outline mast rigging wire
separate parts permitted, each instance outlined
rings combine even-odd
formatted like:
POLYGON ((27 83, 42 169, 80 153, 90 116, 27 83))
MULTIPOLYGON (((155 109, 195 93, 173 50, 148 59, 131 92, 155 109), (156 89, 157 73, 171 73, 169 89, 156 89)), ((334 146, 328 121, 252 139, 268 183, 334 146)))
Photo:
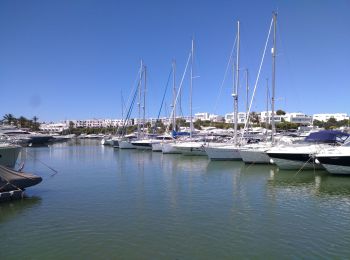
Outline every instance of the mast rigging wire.
MULTIPOLYGON (((253 92, 249 107, 248 112, 248 116, 250 113, 250 109, 251 111, 252 104, 254 100, 256 90, 258 82, 259 82, 260 75, 263 63, 265 56, 268 43, 270 36, 273 23, 273 18, 271 21, 269 30, 265 45, 263 54, 259 68, 257 77, 255 83, 253 92)), ((244 136, 244 132, 245 134, 249 119, 249 115, 248 117, 248 119, 245 123, 244 130, 242 134, 242 140, 244 136)))

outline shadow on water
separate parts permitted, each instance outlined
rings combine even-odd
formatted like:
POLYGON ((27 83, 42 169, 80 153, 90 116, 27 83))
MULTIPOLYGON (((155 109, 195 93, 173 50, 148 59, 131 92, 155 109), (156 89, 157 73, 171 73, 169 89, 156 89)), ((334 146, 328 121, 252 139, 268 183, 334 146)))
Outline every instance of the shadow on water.
POLYGON ((18 200, 0 203, 0 224, 6 222, 6 221, 15 219, 16 216, 21 214, 26 211, 41 204, 41 198, 36 196, 32 196, 34 197, 27 197, 21 200, 18 200))

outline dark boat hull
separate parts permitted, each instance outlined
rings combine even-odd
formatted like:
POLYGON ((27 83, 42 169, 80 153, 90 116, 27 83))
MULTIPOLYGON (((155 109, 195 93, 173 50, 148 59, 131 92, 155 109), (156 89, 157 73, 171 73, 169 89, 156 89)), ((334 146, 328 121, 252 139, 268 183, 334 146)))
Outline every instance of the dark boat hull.
POLYGON ((38 176, 31 174, 19 172, 3 166, 0 166, 0 192, 3 192, 15 190, 23 190, 28 187, 34 186, 42 181, 42 178, 38 176))
POLYGON ((340 156, 334 155, 336 156, 317 156, 317 160, 322 164, 327 171, 333 174, 350 174, 350 156, 340 156))

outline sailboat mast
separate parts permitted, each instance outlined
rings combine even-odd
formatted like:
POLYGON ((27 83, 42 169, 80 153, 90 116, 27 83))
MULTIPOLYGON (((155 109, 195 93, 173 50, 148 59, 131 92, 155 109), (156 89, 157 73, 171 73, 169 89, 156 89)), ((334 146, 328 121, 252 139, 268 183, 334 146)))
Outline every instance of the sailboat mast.
POLYGON ((248 120, 249 102, 249 86, 248 82, 249 74, 248 69, 245 70, 246 82, 246 120, 248 120))
POLYGON ((237 134, 238 122, 238 96, 239 76, 239 64, 240 42, 240 21, 237 21, 237 45, 236 64, 236 80, 234 88, 234 132, 234 141, 236 145, 238 142, 237 134))
POLYGON ((143 110, 143 136, 145 136, 145 128, 146 116, 146 112, 145 108, 146 104, 146 91, 147 87, 146 89, 147 75, 147 68, 148 67, 144 66, 144 85, 143 102, 143 108, 142 106, 143 110))
POLYGON ((275 123, 275 117, 274 119, 275 113, 275 75, 276 51, 276 27, 277 17, 277 13, 273 12, 273 19, 274 33, 273 40, 272 59, 272 91, 271 106, 272 126, 272 143, 274 143, 275 123))
POLYGON ((121 110, 122 120, 124 117, 124 100, 122 90, 121 91, 121 110))
POLYGON ((191 63, 190 80, 190 137, 192 140, 193 123, 193 118, 192 105, 192 101, 193 83, 193 72, 194 54, 194 41, 192 38, 191 51, 191 63))
POLYGON ((140 130, 141 113, 141 86, 142 82, 143 68, 143 62, 141 59, 140 72, 140 76, 138 84, 138 117, 137 134, 137 138, 140 138, 140 134, 141 128, 140 130))
POLYGON ((172 63, 173 75, 173 121, 172 123, 173 127, 173 131, 176 131, 176 102, 175 104, 176 96, 176 78, 175 74, 176 70, 176 63, 174 59, 172 63))
POLYGON ((268 136, 267 132, 268 133, 269 117, 269 111, 268 113, 269 107, 269 92, 268 79, 266 79, 266 116, 265 120, 266 120, 265 124, 266 130, 266 140, 268 136))

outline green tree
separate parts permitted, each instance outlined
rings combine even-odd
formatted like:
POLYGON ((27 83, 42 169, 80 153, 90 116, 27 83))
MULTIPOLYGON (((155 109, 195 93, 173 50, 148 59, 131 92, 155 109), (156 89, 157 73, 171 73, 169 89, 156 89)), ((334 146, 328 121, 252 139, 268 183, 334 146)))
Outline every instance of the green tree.
POLYGON ((327 129, 333 129, 338 127, 338 123, 336 119, 334 118, 329 118, 327 122, 326 122, 324 126, 326 130, 327 129))
POLYGON ((252 124, 259 124, 260 122, 259 115, 255 112, 251 112, 250 115, 250 120, 252 124))
POLYGON ((276 115, 285 115, 286 113, 286 112, 280 109, 276 111, 276 115))
POLYGON ((199 119, 195 121, 194 124, 193 123, 195 129, 201 130, 201 127, 202 121, 199 119))
POLYGON ((323 128, 325 124, 324 122, 320 121, 315 119, 314 121, 313 119, 313 126, 315 126, 323 128))
POLYGON ((29 121, 28 119, 23 116, 20 116, 18 120, 18 122, 21 128, 28 127, 29 127, 30 122, 29 121))
POLYGON ((10 114, 5 114, 3 117, 4 120, 9 124, 14 124, 16 122, 16 118, 12 115, 14 114, 8 113, 10 114))
POLYGON ((38 120, 39 118, 36 116, 34 116, 32 120, 33 120, 32 129, 36 131, 39 130, 40 123, 39 125, 38 120))

